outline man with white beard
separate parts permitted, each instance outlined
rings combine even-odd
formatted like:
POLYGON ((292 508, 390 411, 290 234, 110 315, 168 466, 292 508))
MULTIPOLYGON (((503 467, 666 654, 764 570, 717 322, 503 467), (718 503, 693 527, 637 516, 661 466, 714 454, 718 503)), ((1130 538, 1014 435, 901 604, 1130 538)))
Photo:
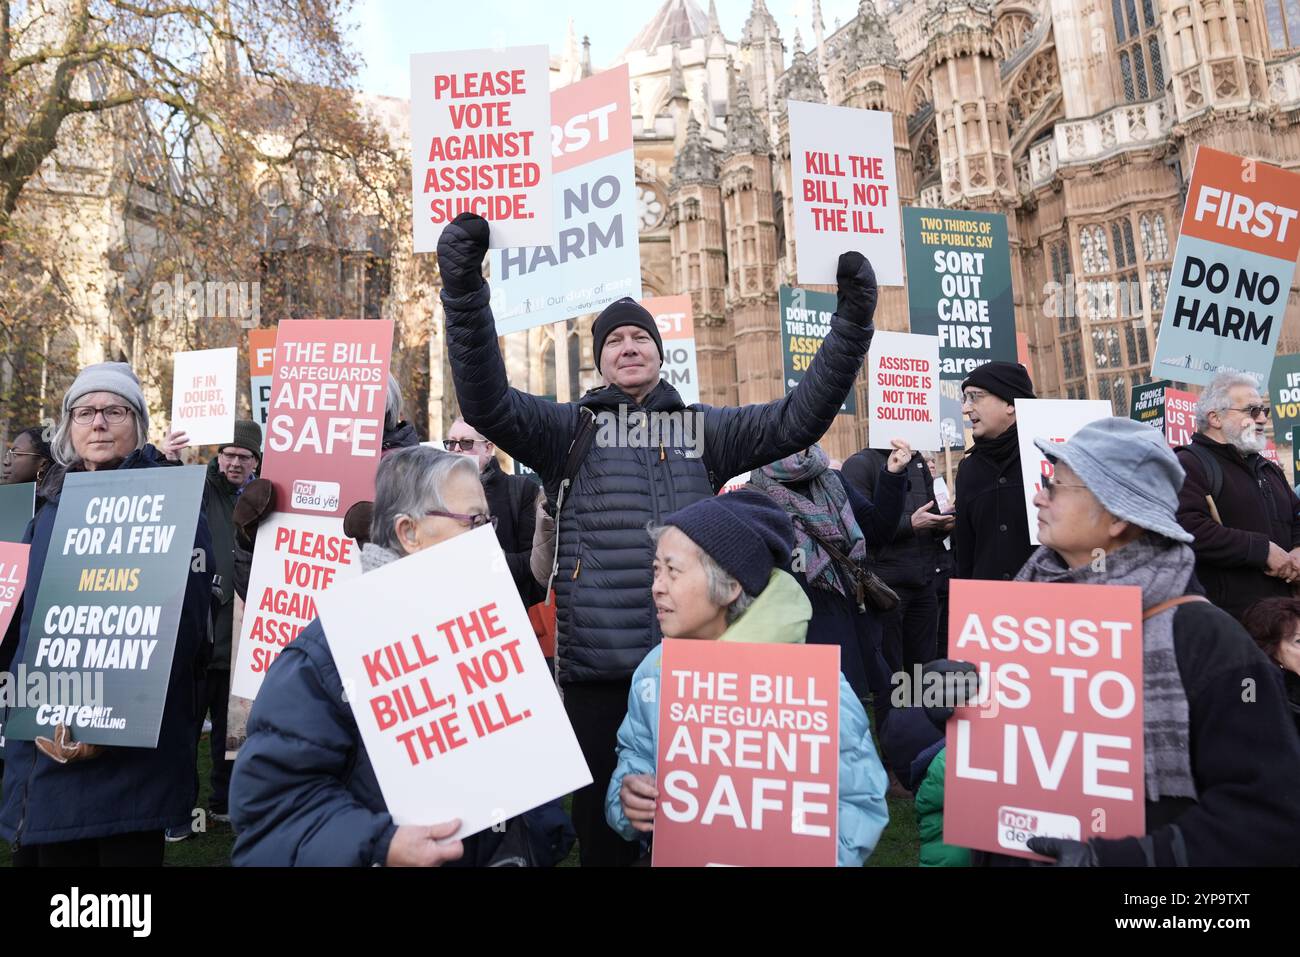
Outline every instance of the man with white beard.
POLYGON ((1175 450, 1187 476, 1179 496, 1178 522, 1194 537, 1195 573, 1210 600, 1239 619, 1249 606, 1262 598, 1292 595, 1292 584, 1300 578, 1300 505, 1282 470, 1260 454, 1268 444, 1264 433, 1271 406, 1261 396, 1255 376, 1234 372, 1220 372, 1197 400, 1197 431, 1190 444, 1175 450))

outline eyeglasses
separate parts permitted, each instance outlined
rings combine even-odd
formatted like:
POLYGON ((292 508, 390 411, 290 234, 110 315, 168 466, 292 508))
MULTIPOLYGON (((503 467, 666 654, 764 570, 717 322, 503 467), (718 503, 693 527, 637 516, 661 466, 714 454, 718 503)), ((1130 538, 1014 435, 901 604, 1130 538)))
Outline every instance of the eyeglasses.
POLYGON ((436 510, 430 510, 424 514, 429 517, 444 517, 458 521, 472 529, 478 528, 490 523, 495 530, 498 525, 498 516, 486 514, 462 514, 436 510))
POLYGON ((444 448, 448 451, 456 451, 458 446, 460 451, 465 452, 473 452, 478 441, 482 441, 484 445, 488 444, 486 440, 466 439, 445 439, 443 442, 444 448))
POLYGON ((255 458, 252 454, 246 453, 237 453, 233 454, 219 451, 219 457, 229 463, 248 464, 252 462, 255 458))
POLYGON ((37 452, 32 452, 20 451, 12 447, 4 449, 3 456, 3 460, 8 460, 14 456, 31 456, 41 458, 45 457, 37 452))
POLYGON ((102 413, 105 421, 110 426, 123 424, 133 411, 128 407, 115 405, 104 407, 75 407, 70 410, 70 415, 74 423, 81 426, 91 425, 95 420, 97 415, 102 413))
POLYGON ((1086 489, 1088 486, 1081 484, 1069 484, 1059 482, 1047 475, 1042 475, 1042 487, 1049 500, 1053 500, 1055 490, 1059 488, 1077 488, 1086 489))
POLYGON ((1233 411, 1246 413, 1250 418, 1255 419, 1262 415, 1266 420, 1271 417, 1271 407, 1268 405, 1251 405, 1241 408, 1229 407, 1223 411, 1233 411))
POLYGON ((967 390, 962 393, 962 405, 969 404, 973 406, 984 398, 988 397, 991 393, 981 390, 967 390))

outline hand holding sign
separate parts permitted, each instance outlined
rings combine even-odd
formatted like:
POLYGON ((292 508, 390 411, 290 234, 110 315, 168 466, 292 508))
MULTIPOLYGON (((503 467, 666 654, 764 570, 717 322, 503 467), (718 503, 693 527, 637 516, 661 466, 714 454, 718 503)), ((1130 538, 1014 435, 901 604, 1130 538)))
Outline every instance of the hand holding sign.
POLYGON ((906 441, 899 439, 892 439, 890 444, 894 447, 887 461, 887 470, 894 474, 900 474, 906 469, 912 458, 912 449, 906 441))
POLYGON ((392 867, 435 867, 462 858, 464 850, 461 840, 447 841, 462 826, 459 818, 444 823, 430 826, 404 825, 398 827, 391 841, 385 865, 392 867))
POLYGON ((482 272, 482 263, 488 249, 490 234, 490 228, 486 220, 472 213, 461 213, 443 229, 437 244, 438 262, 444 288, 450 297, 458 298, 477 291, 483 285, 482 272))
POLYGON ((872 321, 878 300, 878 285, 872 265, 860 252, 849 251, 840 255, 837 270, 837 315, 861 326, 868 326, 872 321))
POLYGON ((188 434, 183 431, 169 431, 164 438, 159 448, 163 453, 165 458, 171 461, 177 462, 181 461, 180 453, 190 445, 188 434))
POLYGON ((640 774, 638 775, 627 775, 623 778, 620 789, 620 800, 625 815, 633 828, 640 832, 649 833, 653 831, 657 805, 658 793, 653 775, 640 774))

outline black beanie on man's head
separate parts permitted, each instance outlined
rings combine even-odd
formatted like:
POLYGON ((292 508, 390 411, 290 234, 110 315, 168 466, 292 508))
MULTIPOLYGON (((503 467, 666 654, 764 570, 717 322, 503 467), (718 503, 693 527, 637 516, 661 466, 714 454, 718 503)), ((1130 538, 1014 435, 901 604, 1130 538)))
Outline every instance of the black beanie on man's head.
POLYGON ((662 363, 664 356, 664 350, 661 336, 653 316, 640 304, 629 297, 625 297, 612 303, 603 310, 593 324, 593 353, 599 372, 602 349, 610 333, 619 327, 630 325, 646 330, 655 343, 662 363))
POLYGON ((1001 361, 992 361, 979 366, 963 381, 961 387, 964 391, 968 386, 982 389, 1012 404, 1018 399, 1032 399, 1036 398, 1028 371, 1020 363, 1001 361))

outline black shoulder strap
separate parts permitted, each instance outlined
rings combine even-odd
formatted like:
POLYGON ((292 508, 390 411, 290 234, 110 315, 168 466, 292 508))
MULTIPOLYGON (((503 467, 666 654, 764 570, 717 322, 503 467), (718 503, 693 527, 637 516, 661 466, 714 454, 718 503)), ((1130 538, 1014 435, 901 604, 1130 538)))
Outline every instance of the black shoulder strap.
POLYGON ((588 408, 584 406, 579 408, 579 423, 569 448, 565 464, 558 487, 553 495, 548 488, 548 502, 546 508, 553 517, 559 514, 566 496, 591 447, 596 431, 595 414, 588 408))
POLYGON ((1189 451, 1197 460, 1205 471, 1210 484, 1210 496, 1217 501, 1223 486, 1223 473, 1221 464, 1211 451, 1193 442, 1179 448, 1189 451))

